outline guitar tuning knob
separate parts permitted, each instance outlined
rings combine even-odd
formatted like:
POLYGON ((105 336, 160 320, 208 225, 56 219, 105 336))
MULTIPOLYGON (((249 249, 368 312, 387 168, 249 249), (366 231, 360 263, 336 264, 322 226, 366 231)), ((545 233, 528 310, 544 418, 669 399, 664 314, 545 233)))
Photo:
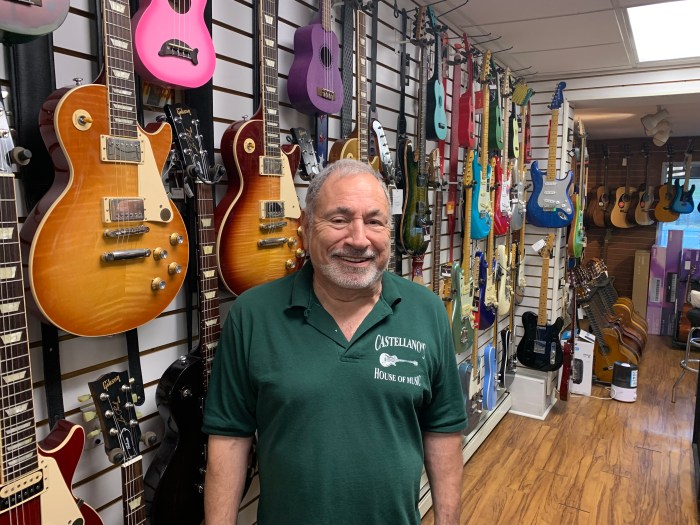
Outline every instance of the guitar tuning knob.
POLYGON ((90 400, 92 396, 89 394, 78 395, 77 399, 80 403, 84 403, 90 400))
POLYGON ((152 431, 147 431, 141 435, 141 442, 146 446, 151 446, 156 444, 157 442, 157 435, 152 431))
POLYGON ((100 429, 96 429, 86 434, 86 440, 91 440, 95 438, 101 434, 101 430, 100 429))
POLYGON ((123 450, 119 448, 115 448, 108 452, 108 458, 111 463, 115 464, 119 464, 123 463, 125 455, 123 450))
POLYGON ((82 417, 84 422, 89 422, 93 420, 96 416, 96 412, 94 411, 87 411, 82 413, 82 417))
POLYGON ((166 121, 167 119, 168 118, 164 115, 161 114, 156 116, 156 122, 157 122, 161 123, 166 121))
POLYGON ((73 80, 76 86, 78 86, 82 85, 83 78, 81 77, 75 77, 71 80, 73 80))

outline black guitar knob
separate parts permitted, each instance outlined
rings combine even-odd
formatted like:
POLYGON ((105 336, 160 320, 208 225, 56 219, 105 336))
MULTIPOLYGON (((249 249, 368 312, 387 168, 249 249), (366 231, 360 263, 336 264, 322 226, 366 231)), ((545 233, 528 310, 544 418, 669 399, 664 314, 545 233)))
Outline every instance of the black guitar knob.
POLYGON ((10 161, 19 165, 23 166, 28 164, 32 157, 32 154, 30 150, 17 146, 12 149, 8 154, 10 161))

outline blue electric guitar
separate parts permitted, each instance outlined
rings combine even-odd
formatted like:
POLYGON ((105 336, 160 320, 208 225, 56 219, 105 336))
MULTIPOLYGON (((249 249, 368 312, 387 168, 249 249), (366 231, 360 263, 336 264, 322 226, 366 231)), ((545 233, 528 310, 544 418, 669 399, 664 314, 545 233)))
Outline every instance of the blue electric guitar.
POLYGON ((556 89, 549 107, 552 111, 549 134, 549 146, 547 170, 546 175, 539 170, 537 161, 533 161, 531 168, 531 175, 533 186, 533 190, 526 207, 527 222, 536 226, 548 228, 558 228, 566 226, 572 222, 574 215, 574 210, 569 194, 569 188, 572 184, 573 174, 571 170, 562 178, 558 179, 556 175, 556 159, 559 110, 563 102, 563 91, 566 86, 566 82, 560 82, 556 89))
POLYGON ((689 188, 689 183, 692 165, 693 141, 691 138, 685 153, 684 165, 685 179, 682 190, 678 179, 674 180, 675 190, 675 195, 670 208, 677 213, 682 214, 686 214, 690 213, 694 210, 693 193, 695 188, 695 184, 689 188))
POLYGON ((441 76, 442 69, 441 64, 442 53, 440 32, 442 32, 442 26, 439 24, 432 8, 428 5, 427 10, 431 32, 435 34, 435 59, 433 73, 428 82, 427 89, 427 104, 426 135, 427 139, 436 141, 445 139, 447 135, 447 120, 445 108, 445 91, 441 76))
POLYGON ((481 149, 479 163, 475 157, 473 163, 473 171, 474 183, 471 213, 472 220, 471 227, 471 238, 475 240, 484 239, 488 234, 491 227, 493 211, 491 204, 491 197, 489 189, 489 180, 491 176, 491 167, 488 160, 488 146, 489 98, 489 87, 487 78, 489 74, 491 53, 487 49, 482 60, 480 81, 482 88, 483 110, 481 122, 481 149))
POLYGON ((492 252, 484 256, 483 252, 477 251, 475 256, 479 261, 479 274, 478 278, 479 292, 478 294, 479 300, 478 329, 483 330, 492 326, 496 315, 496 309, 489 305, 487 301, 487 291, 489 283, 489 267, 492 261, 492 252))
POLYGON ((495 408, 497 399, 496 376, 498 372, 496 355, 497 351, 496 345, 498 337, 497 336, 498 332, 496 331, 496 336, 494 343, 488 342, 484 350, 484 377, 482 389, 483 408, 486 410, 492 410, 495 408))

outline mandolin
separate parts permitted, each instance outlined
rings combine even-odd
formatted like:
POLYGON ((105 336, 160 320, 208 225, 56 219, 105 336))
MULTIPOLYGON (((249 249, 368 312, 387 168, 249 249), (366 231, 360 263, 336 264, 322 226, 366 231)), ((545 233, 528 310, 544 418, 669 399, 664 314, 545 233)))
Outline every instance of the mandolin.
POLYGON ((481 120, 481 130, 480 153, 479 162, 475 156, 473 162, 474 186, 473 191, 471 213, 471 238, 477 240, 485 238, 491 229, 493 212, 489 184, 491 177, 491 166, 489 162, 488 147, 488 126, 486 125, 489 121, 489 91, 488 78, 490 67, 490 58, 491 54, 488 49, 484 54, 482 59, 480 81, 482 89, 483 109, 481 120))
POLYGON ((637 224, 642 225, 651 225, 655 223, 653 216, 653 210, 656 204, 654 187, 649 185, 649 158, 650 152, 648 143, 642 144, 642 153, 645 159, 645 182, 638 188, 639 198, 638 204, 634 209, 634 219, 637 224))
POLYGON ((129 3, 124 0, 103 2, 106 85, 91 84, 57 90, 44 102, 39 117, 40 132, 54 163, 55 175, 53 185, 28 216, 21 233, 24 248, 30 248, 27 259, 29 283, 37 310, 50 323, 63 330, 82 336, 105 336, 127 331, 150 321, 167 308, 182 287, 188 264, 188 245, 185 225, 176 207, 168 198, 161 179, 161 172, 170 150, 171 128, 165 123, 148 128, 154 133, 146 133, 137 122, 137 93, 132 60, 129 3))
POLYGON ((308 25, 297 28, 294 34, 294 59, 289 71, 287 86, 288 97, 293 107, 302 113, 311 114, 333 114, 339 112, 343 104, 343 87, 338 62, 340 49, 338 39, 332 28, 331 0, 320 0, 319 13, 308 25))
POLYGON ((261 79, 261 104, 253 118, 236 122, 224 131, 221 141, 221 155, 229 176, 227 190, 214 212, 217 235, 216 243, 217 265, 222 284, 231 292, 237 295, 254 286, 289 274, 299 269, 305 257, 302 240, 299 234, 301 210, 293 180, 299 161, 299 146, 280 147, 279 103, 277 59, 277 24, 276 1, 260 0, 260 35, 261 79))
POLYGON ((675 191, 675 195, 671 205, 672 210, 680 214, 687 214, 692 212, 695 208, 693 201, 693 193, 696 185, 692 185, 689 189, 689 183, 692 167, 693 140, 691 139, 686 150, 684 157, 684 167, 685 177, 683 187, 680 186, 680 182, 677 178, 674 185, 675 191))
POLYGON ((673 183, 673 159, 674 149, 672 144, 667 143, 667 179, 665 183, 657 188, 656 198, 657 203, 653 210, 654 218, 658 222, 673 222, 679 218, 680 214, 671 209, 671 205, 676 197, 676 189, 673 183))
POLYGON ((213 76, 216 64, 216 55, 211 35, 204 18, 204 11, 208 0, 189 0, 185 1, 163 0, 142 0, 132 20, 132 29, 134 42, 136 71, 146 80, 171 87, 186 89, 199 87, 207 83, 213 76))
POLYGON ((45 439, 37 443, 33 393, 34 385, 31 374, 29 338, 25 305, 21 250, 19 243, 15 180, 11 163, 24 164, 29 152, 23 148, 14 147, 6 113, 0 96, 0 198, 3 204, 0 216, 0 279, 2 290, 0 297, 0 317, 2 324, 0 335, 0 374, 3 378, 2 396, 4 409, 0 413, 0 437, 3 453, 0 457, 0 493, 2 497, 0 508, 0 523, 9 525, 50 524, 101 525, 102 521, 94 510, 84 502, 75 498, 71 491, 72 482, 85 442, 85 434, 83 428, 64 419, 58 420, 45 439))
POLYGON ((531 172, 533 188, 526 205, 527 221, 536 226, 548 228, 558 228, 566 226, 573 220, 573 208, 569 194, 569 188, 572 182, 573 174, 570 170, 563 178, 558 179, 556 172, 556 159, 558 135, 559 109, 563 102, 563 91, 566 86, 566 82, 560 82, 555 90, 550 106, 551 112, 548 159, 546 175, 539 170, 538 161, 532 161, 531 172))
POLYGON ((524 334, 519 343, 517 349, 518 361, 524 366, 542 371, 553 371, 559 369, 563 361, 563 351, 559 337, 563 322, 561 317, 557 318, 551 326, 547 321, 547 305, 549 266, 554 240, 554 234, 550 233, 540 253, 542 260, 542 269, 541 273, 539 306, 537 315, 529 310, 522 315, 522 322, 524 330, 524 334))

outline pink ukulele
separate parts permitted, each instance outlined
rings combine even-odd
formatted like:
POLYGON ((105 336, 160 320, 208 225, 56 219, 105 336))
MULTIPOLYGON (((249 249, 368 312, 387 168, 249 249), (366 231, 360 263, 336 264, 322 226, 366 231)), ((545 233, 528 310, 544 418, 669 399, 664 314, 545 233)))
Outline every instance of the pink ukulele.
POLYGON ((136 71, 145 80, 170 87, 179 88, 194 88, 203 85, 212 78, 216 60, 214 46, 203 16, 206 0, 189 0, 174 2, 166 0, 144 0, 132 21, 132 28, 135 52, 134 63, 136 71))

